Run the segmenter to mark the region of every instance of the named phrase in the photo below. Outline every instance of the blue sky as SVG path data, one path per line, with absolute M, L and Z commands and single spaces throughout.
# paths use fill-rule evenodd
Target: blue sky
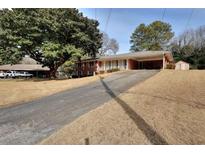
M 100 23 L 99 27 L 101 31 L 106 31 L 108 34 L 110 38 L 115 38 L 119 43 L 120 48 L 118 53 L 124 53 L 129 52 L 130 45 L 129 41 L 132 33 L 137 26 L 142 23 L 148 24 L 156 20 L 162 20 L 171 24 L 172 25 L 172 29 L 176 36 L 182 33 L 184 30 L 192 28 L 196 28 L 202 25 L 205 25 L 205 9 L 165 9 L 161 8 L 151 9 L 139 9 L 141 8 L 133 9 L 118 9 L 114 8 L 112 9 L 108 8 L 102 9 L 104 8 L 96 8 L 98 9 L 90 8 L 82 8 L 80 9 L 79 9 L 84 15 L 90 18 L 97 19 Z M 109 21 L 107 27 L 106 29 L 106 23 L 108 19 L 109 13 L 110 15 Z M 163 12 L 165 12 L 164 17 L 163 16 Z

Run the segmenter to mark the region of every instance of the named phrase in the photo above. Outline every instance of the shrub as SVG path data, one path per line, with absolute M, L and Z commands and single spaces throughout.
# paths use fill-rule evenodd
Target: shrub
M 120 69 L 119 68 L 116 68 L 112 69 L 112 72 L 120 71 Z
M 115 72 L 121 70 L 118 68 L 115 68 L 107 70 L 108 73 Z
M 175 64 L 171 63 L 166 65 L 166 69 L 175 69 Z
M 112 72 L 111 68 L 110 70 L 107 70 L 107 73 L 111 73 Z
M 98 74 L 104 74 L 106 72 L 102 70 L 98 72 L 100 73 Z

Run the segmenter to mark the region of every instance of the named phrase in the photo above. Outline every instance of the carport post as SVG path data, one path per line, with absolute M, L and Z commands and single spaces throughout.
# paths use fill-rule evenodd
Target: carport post
M 163 71 L 165 68 L 165 54 L 163 52 Z
M 128 67 L 129 63 L 128 59 L 125 60 L 127 61 L 126 64 L 127 62 L 126 69 L 127 71 L 129 67 L 129 65 Z

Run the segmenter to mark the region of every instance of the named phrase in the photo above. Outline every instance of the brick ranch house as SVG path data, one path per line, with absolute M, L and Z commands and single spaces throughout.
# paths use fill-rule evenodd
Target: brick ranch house
M 165 69 L 167 65 L 168 64 L 173 62 L 173 57 L 171 52 L 169 51 L 140 51 L 140 52 L 121 54 L 108 56 L 104 56 L 98 57 L 94 59 L 87 59 L 76 62 L 76 64 L 74 72 L 74 76 L 76 76 L 80 77 L 92 75 L 96 73 L 107 72 L 114 69 L 121 70 L 128 70 L 149 69 Z

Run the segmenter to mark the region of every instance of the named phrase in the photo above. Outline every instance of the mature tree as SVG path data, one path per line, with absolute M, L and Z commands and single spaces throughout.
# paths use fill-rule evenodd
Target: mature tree
M 102 36 L 97 27 L 98 27 L 99 23 L 97 21 L 89 19 L 86 17 L 76 9 L 14 9 L 10 10 L 4 9 L 0 11 L 0 28 L 2 31 L 0 34 L 0 55 L 7 53 L 6 60 L 4 57 L 3 61 L 15 63 L 26 54 L 28 55 L 42 64 L 50 68 L 50 75 L 55 78 L 56 71 L 61 65 L 74 56 L 77 58 L 84 54 L 95 57 L 98 50 L 101 46 L 101 38 Z
M 46 66 L 47 66 L 51 69 L 50 74 L 51 72 L 51 76 L 55 77 L 56 72 L 59 66 L 60 66 L 66 62 L 66 58 L 68 61 L 68 59 L 70 60 L 74 57 L 81 57 L 82 53 L 82 50 L 75 47 L 75 46 L 67 44 L 68 45 L 62 46 L 61 44 L 57 44 L 52 42 L 47 42 L 49 43 L 45 43 L 42 48 L 42 55 L 44 58 L 43 60 L 42 58 L 42 63 Z
M 119 45 L 116 39 L 112 38 L 109 38 L 108 34 L 104 32 L 103 35 L 102 42 L 102 46 L 99 51 L 100 56 L 101 55 L 110 54 L 116 54 L 119 49 Z
M 10 34 L 9 36 L 5 31 L 4 32 L 0 25 L 0 65 L 1 64 L 12 64 L 16 63 L 21 60 L 22 56 L 21 52 L 15 47 L 18 47 L 15 41 L 11 41 L 9 40 L 13 39 Z M 2 15 L 2 12 L 0 9 L 0 19 Z M 2 37 L 1 36 L 4 36 L 4 38 Z M 0 23 L 1 25 L 1 21 Z
M 148 25 L 142 24 L 141 24 L 136 28 L 131 37 L 130 44 L 131 42 L 131 46 L 130 50 L 133 52 L 145 50 L 160 50 L 164 49 L 169 41 L 174 35 L 173 31 L 172 33 L 171 25 L 167 23 L 159 21 L 156 21 Z
M 66 61 L 61 67 L 61 71 L 65 73 L 63 74 L 69 75 L 69 76 L 73 73 L 75 65 L 75 60 L 68 60 L 70 61 Z
M 170 49 L 173 53 L 173 56 L 176 61 L 183 60 L 191 64 L 192 68 L 205 69 L 205 28 L 204 26 L 202 26 L 194 30 L 193 29 L 189 30 L 187 30 L 173 40 L 170 45 Z
M 115 54 L 117 53 L 119 49 L 119 45 L 116 39 L 110 39 L 110 44 L 109 45 L 111 53 L 112 55 L 112 53 Z

